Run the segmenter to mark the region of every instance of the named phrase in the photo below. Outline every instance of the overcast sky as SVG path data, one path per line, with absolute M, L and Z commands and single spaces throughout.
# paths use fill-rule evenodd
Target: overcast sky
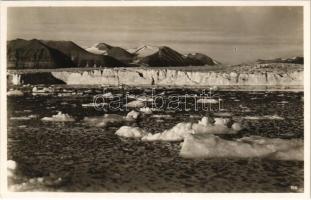
M 303 55 L 303 7 L 103 7 L 59 8 L 55 7 L 43 8 L 29 8 L 8 8 L 8 40 L 19 38 L 28 39 L 71 40 L 83 47 L 88 47 L 99 42 L 103 42 L 113 45 L 131 48 L 146 44 L 159 46 L 164 45 L 169 46 L 182 53 L 193 52 L 202 52 L 221 62 L 234 64 L 244 62 L 253 61 L 259 58 L 289 57 Z

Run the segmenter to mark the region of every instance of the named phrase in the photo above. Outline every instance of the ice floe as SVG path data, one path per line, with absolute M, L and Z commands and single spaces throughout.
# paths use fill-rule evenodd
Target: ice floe
M 32 90 L 33 93 L 51 93 L 55 91 L 51 88 L 43 87 L 45 88 L 39 89 L 35 86 Z
M 139 111 L 145 114 L 152 114 L 153 113 L 151 108 L 147 107 L 143 107 L 142 109 L 141 107 Z
M 140 113 L 134 110 L 130 111 L 126 116 L 125 119 L 129 121 L 133 121 L 137 120 L 140 115 Z
M 219 100 L 214 99 L 202 98 L 204 99 L 199 99 L 198 98 L 197 103 L 204 103 L 215 104 L 219 103 Z
M 83 120 L 86 124 L 90 126 L 101 127 L 106 127 L 110 126 L 121 125 L 123 124 L 125 120 L 124 117 L 116 114 L 105 114 L 104 116 L 86 117 Z
M 135 98 L 137 99 L 135 100 L 141 101 L 148 102 L 152 102 L 155 100 L 151 97 L 145 96 L 139 96 Z
M 75 119 L 69 115 L 61 112 L 59 112 L 55 115 L 52 115 L 52 117 L 45 117 L 40 120 L 44 121 L 57 122 L 71 122 L 75 121 Z
M 153 133 L 148 133 L 141 129 L 137 130 L 135 126 L 135 131 L 143 131 L 143 136 L 141 139 L 144 141 L 182 141 L 186 137 L 189 135 L 194 134 L 234 134 L 238 132 L 238 131 L 242 129 L 241 125 L 237 123 L 233 123 L 232 127 L 228 127 L 228 122 L 229 124 L 230 120 L 226 118 L 217 118 L 215 119 L 215 123 L 213 123 L 211 119 L 207 117 L 203 117 L 202 119 L 197 122 L 199 123 L 183 122 L 179 123 L 172 128 L 159 133 L 151 134 Z M 127 127 L 127 130 L 130 130 L 130 127 Z
M 94 107 L 92 108 L 98 107 L 102 107 L 108 105 L 108 103 L 104 102 L 100 103 L 91 103 L 81 104 L 81 106 L 85 108 L 90 107 Z
M 23 96 L 24 94 L 22 91 L 18 90 L 10 90 L 7 92 L 7 96 Z
M 140 138 L 148 134 L 147 132 L 142 129 L 138 127 L 124 126 L 120 127 L 115 133 L 117 135 L 122 137 L 133 138 Z
M 210 134 L 199 134 L 195 135 L 189 135 L 184 139 L 180 153 L 181 157 L 192 158 L 213 158 L 217 157 L 238 158 L 243 158 L 262 157 L 279 160 L 303 160 L 303 140 L 299 139 L 293 139 L 289 140 L 276 138 L 277 139 L 272 138 L 258 137 L 260 136 L 245 137 L 240 139 L 234 140 L 226 140 L 214 135 Z
M 123 116 L 116 114 L 106 114 L 103 116 L 85 117 L 83 120 L 84 123 L 90 126 L 101 127 L 118 126 L 122 125 L 126 122 L 132 122 L 138 120 L 140 113 L 134 110 L 133 110 L 126 115 L 127 116 Z
M 173 117 L 171 115 L 161 114 L 155 114 L 150 117 L 157 118 L 169 119 L 173 119 Z
M 160 133 L 153 134 L 149 133 L 141 139 L 144 141 L 156 141 L 160 140 L 165 141 L 182 141 L 187 135 L 194 134 L 194 132 L 192 128 L 192 123 L 179 123 L 172 128 L 161 133 Z
M 144 101 L 137 100 L 133 100 L 135 101 L 132 101 L 126 104 L 125 106 L 131 108 L 140 108 L 145 107 L 145 105 Z
M 220 117 L 232 117 L 233 115 L 233 113 L 227 112 L 217 112 L 212 114 L 215 116 Z
M 278 102 L 278 104 L 288 104 L 290 102 L 286 101 L 280 101 L 282 102 Z
M 275 114 L 276 115 L 272 115 L 256 116 L 245 116 L 242 118 L 249 120 L 284 120 L 284 118 Z
M 17 163 L 13 160 L 7 160 L 7 176 L 10 177 L 14 176 L 17 168 Z
M 12 117 L 10 117 L 10 120 L 18 120 L 23 121 L 27 120 L 34 119 L 38 118 L 38 115 L 37 115 L 31 114 L 33 115 L 26 116 Z
M 107 92 L 109 93 L 102 94 L 102 97 L 107 98 L 114 98 L 114 96 L 111 92 Z
M 19 117 L 10 117 L 10 120 L 23 121 L 29 120 L 32 119 L 26 116 L 21 116 Z

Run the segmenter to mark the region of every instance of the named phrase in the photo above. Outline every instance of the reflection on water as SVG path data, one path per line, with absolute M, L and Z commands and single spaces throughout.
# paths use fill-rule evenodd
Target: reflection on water
M 181 146 L 179 142 L 144 142 L 138 139 L 129 139 L 121 138 L 114 134 L 120 125 L 102 128 L 88 125 L 83 122 L 83 117 L 101 116 L 107 113 L 115 113 L 126 117 L 127 111 L 102 111 L 96 110 L 92 107 L 82 107 L 82 104 L 92 103 L 93 96 L 102 92 L 101 90 L 75 89 L 75 95 L 64 95 L 56 94 L 44 96 L 34 96 L 25 89 L 25 96 L 8 97 L 8 159 L 16 161 L 18 165 L 16 176 L 8 181 L 12 184 L 21 185 L 20 190 L 32 191 L 36 190 L 53 191 L 125 192 L 297 192 L 299 188 L 303 188 L 303 161 L 283 161 L 260 158 L 246 159 L 230 158 L 186 159 L 179 156 Z M 218 91 L 218 95 L 222 100 L 222 111 L 216 110 L 209 112 L 202 110 L 195 111 L 194 101 L 180 102 L 187 104 L 187 110 L 176 111 L 159 109 L 152 112 L 158 117 L 146 115 L 137 121 L 126 121 L 125 124 L 138 126 L 149 132 L 161 132 L 171 128 L 180 122 L 195 122 L 203 116 L 210 115 L 230 117 L 242 123 L 245 129 L 234 135 L 222 135 L 221 137 L 228 140 L 255 135 L 266 137 L 287 139 L 298 138 L 303 139 L 303 92 L 232 92 Z M 74 122 L 48 122 L 39 120 L 44 117 L 50 117 L 59 111 L 75 118 Z M 201 91 L 181 89 L 158 90 L 157 92 L 166 98 L 170 95 L 199 94 Z M 151 96 L 151 90 L 135 89 L 126 91 L 114 89 L 105 91 L 121 95 L 127 92 L 133 95 Z M 151 102 L 146 102 L 149 107 Z

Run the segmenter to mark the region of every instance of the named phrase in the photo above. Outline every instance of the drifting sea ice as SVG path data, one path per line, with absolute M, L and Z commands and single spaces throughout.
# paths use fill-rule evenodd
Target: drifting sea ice
M 22 91 L 18 90 L 11 90 L 7 92 L 7 96 L 23 96 L 24 94 Z
M 125 107 L 134 108 L 140 108 L 145 107 L 145 103 L 143 101 L 137 100 L 133 100 L 135 101 L 132 101 L 126 104 Z
M 204 98 L 205 99 L 200 99 L 196 102 L 199 103 L 204 103 L 215 104 L 219 103 L 219 100 L 214 99 L 210 99 Z
M 133 110 L 130 112 L 125 116 L 118 115 L 116 114 L 106 114 L 103 116 L 86 117 L 83 119 L 84 123 L 90 126 L 100 127 L 119 126 L 123 124 L 127 121 L 133 121 L 137 120 L 140 115 L 140 113 L 136 111 Z
M 7 176 L 10 177 L 14 176 L 15 174 L 15 172 L 17 168 L 17 163 L 13 160 L 7 160 Z
M 50 173 L 48 176 L 42 177 L 37 177 L 29 178 L 24 176 L 19 173 L 17 173 L 18 165 L 15 161 L 11 160 L 7 160 L 7 168 L 8 186 L 8 190 L 13 192 L 34 191 L 46 191 L 48 188 L 44 186 L 56 186 L 60 184 L 62 184 L 63 180 L 62 178 Z
M 124 117 L 116 114 L 106 114 L 103 116 L 90 117 L 86 117 L 83 119 L 84 123 L 85 123 L 90 126 L 101 127 L 106 127 L 110 126 L 119 125 L 123 124 L 124 120 Z
M 40 120 L 44 121 L 57 122 L 72 122 L 76 120 L 69 115 L 64 113 L 64 115 L 62 112 L 58 112 L 58 114 L 54 115 L 51 116 L 53 117 L 45 117 Z
M 109 98 L 114 98 L 114 96 L 111 92 L 107 92 L 109 93 L 102 94 L 102 97 Z
M 27 120 L 38 118 L 38 115 L 32 115 L 34 114 L 27 116 L 14 117 L 10 117 L 10 120 L 18 120 L 22 121 Z
M 95 107 L 93 108 L 98 107 L 102 107 L 108 105 L 108 103 L 104 102 L 100 103 L 93 103 L 81 104 L 81 106 L 85 108 L 88 107 Z
M 147 107 L 142 107 L 144 108 L 140 108 L 140 112 L 144 113 L 145 114 L 152 114 L 153 113 L 151 108 Z
M 180 155 L 187 158 L 213 158 L 217 157 L 236 158 L 245 158 L 260 157 L 264 157 L 277 160 L 303 160 L 303 140 L 299 139 L 291 139 L 291 140 L 260 137 L 258 136 L 246 137 L 232 141 L 223 139 L 217 136 L 210 134 L 199 134 L 195 135 L 188 135 L 182 144 Z
M 115 134 L 122 137 L 133 138 L 140 138 L 148 134 L 147 132 L 142 129 L 138 127 L 122 126 L 121 128 L 117 130 Z
M 225 118 L 226 119 L 220 118 L 215 118 L 215 123 L 212 123 L 210 119 L 206 117 L 203 117 L 198 123 L 184 122 L 179 123 L 172 128 L 168 130 L 166 130 L 161 133 L 157 133 L 153 134 L 151 133 L 147 133 L 143 130 L 141 129 L 137 130 L 137 128 L 136 127 L 132 127 L 136 131 L 142 131 L 144 132 L 140 134 L 144 136 L 141 139 L 144 141 L 182 141 L 186 137 L 189 135 L 194 134 L 234 134 L 241 130 L 241 126 L 237 123 L 233 123 L 232 127 L 228 127 L 227 124 L 228 124 L 230 120 Z M 126 130 L 130 130 L 130 127 L 127 127 Z
M 55 91 L 53 89 L 49 87 L 50 88 L 46 87 L 45 87 L 41 89 L 39 89 L 35 86 L 32 90 L 33 93 L 52 93 Z
M 132 121 L 133 121 L 137 120 L 140 115 L 140 113 L 134 110 L 133 110 L 129 112 L 125 118 L 125 120 Z
M 275 114 L 276 115 L 272 115 L 256 116 L 245 116 L 242 118 L 249 120 L 284 120 L 284 118 L 279 116 Z

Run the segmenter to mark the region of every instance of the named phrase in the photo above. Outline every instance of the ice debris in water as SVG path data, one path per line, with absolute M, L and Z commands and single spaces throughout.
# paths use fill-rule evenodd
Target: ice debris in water
M 145 114 L 152 114 L 153 113 L 151 108 L 147 107 L 142 107 L 144 108 L 140 108 L 140 112 L 144 113 Z
M 13 160 L 7 160 L 7 176 L 10 177 L 14 176 L 17 168 L 17 163 Z
M 133 110 L 126 115 L 127 116 L 123 116 L 116 114 L 106 114 L 103 116 L 86 117 L 83 119 L 84 123 L 85 123 L 90 126 L 100 127 L 119 126 L 123 124 L 127 121 L 135 121 L 139 119 L 140 113 L 134 110 Z
M 59 122 L 71 122 L 75 121 L 75 119 L 69 115 L 61 112 L 60 110 L 56 115 L 52 115 L 52 117 L 45 117 L 40 120 L 44 121 Z
M 240 139 L 234 140 L 226 140 L 214 135 L 210 134 L 199 134 L 195 135 L 189 135 L 184 139 L 180 153 L 181 157 L 192 158 L 207 158 L 224 157 L 241 158 L 264 157 L 279 160 L 303 160 L 303 140 L 299 139 L 293 139 L 289 140 L 276 138 L 268 138 L 256 136 L 249 137 L 245 137 Z
M 50 88 L 45 87 L 41 89 L 39 89 L 35 86 L 32 90 L 33 93 L 52 93 L 55 91 L 53 89 L 49 87 Z
M 151 134 L 153 133 L 147 133 L 143 130 L 141 129 L 137 130 L 134 126 L 136 132 L 137 131 L 143 131 L 142 136 L 143 134 L 142 140 L 145 141 L 159 141 L 157 140 L 166 141 L 181 141 L 186 137 L 189 135 L 194 134 L 234 134 L 241 130 L 241 126 L 237 123 L 233 123 L 232 127 L 228 127 L 228 122 L 229 124 L 230 120 L 226 118 L 216 118 L 214 123 L 207 117 L 203 117 L 198 123 L 184 122 L 179 123 L 172 128 L 168 130 L 166 130 L 161 133 Z M 127 128 L 128 131 L 131 128 Z
M 170 115 L 164 114 L 165 115 L 161 114 L 155 114 L 150 117 L 157 118 L 169 119 L 173 119 L 174 118 Z
M 234 115 L 232 113 L 228 112 L 217 112 L 212 114 L 215 116 L 220 117 L 231 117 Z
M 103 116 L 89 117 L 85 117 L 83 120 L 86 124 L 90 126 L 101 127 L 105 127 L 117 125 L 121 125 L 124 121 L 124 117 L 116 114 L 106 114 Z
M 10 120 L 13 120 L 24 121 L 32 119 L 26 116 L 21 116 L 19 117 L 10 117 Z
M 138 127 L 122 126 L 121 128 L 117 130 L 115 134 L 122 137 L 133 138 L 140 138 L 148 134 L 147 132 L 142 129 Z
M 164 141 L 181 141 L 187 136 L 193 134 L 234 134 L 241 130 L 241 126 L 237 123 L 236 122 L 230 127 L 228 127 L 228 123 L 230 122 L 230 119 L 226 118 L 215 118 L 215 123 L 212 123 L 210 119 L 208 117 L 204 117 L 197 123 L 183 122 L 179 123 L 172 128 L 161 133 L 151 134 L 149 134 L 143 137 L 142 140 L 147 141 L 163 140 Z
M 103 94 L 102 97 L 109 98 L 113 98 L 115 96 L 110 92 Z
M 154 100 L 152 97 L 142 96 L 135 98 L 139 101 L 149 102 L 153 102 Z
M 82 107 L 95 107 L 93 108 L 98 107 L 102 107 L 108 105 L 108 103 L 104 102 L 100 103 L 91 103 L 81 104 Z
M 7 92 L 7 96 L 23 96 L 24 94 L 22 91 L 18 90 L 11 90 Z
M 133 100 L 135 101 L 132 101 L 126 104 L 125 106 L 131 108 L 140 108 L 145 107 L 145 105 L 144 101 L 137 100 Z
M 284 118 L 279 116 L 275 114 L 276 115 L 272 115 L 256 116 L 245 116 L 242 118 L 249 120 L 284 120 Z
M 133 121 L 137 120 L 140 115 L 140 113 L 134 110 L 133 110 L 129 112 L 125 118 L 125 119 L 129 121 Z
M 219 103 L 219 100 L 214 99 L 202 98 L 204 99 L 200 99 L 196 102 L 199 103 L 204 103 L 215 104 Z

